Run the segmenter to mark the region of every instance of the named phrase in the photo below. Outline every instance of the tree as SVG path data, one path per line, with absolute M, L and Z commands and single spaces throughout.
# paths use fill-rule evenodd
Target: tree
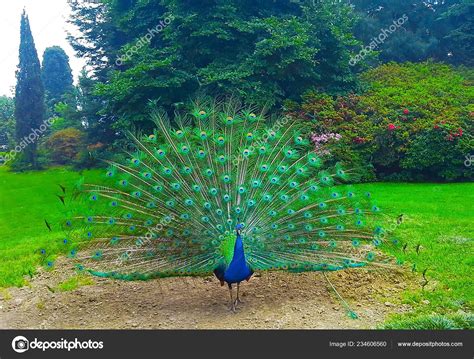
M 445 13 L 443 13 L 438 22 L 446 22 L 450 24 L 447 33 L 442 40 L 442 45 L 445 50 L 444 55 L 446 60 L 455 64 L 463 64 L 469 66 L 474 66 L 474 3 L 470 0 L 462 0 L 457 3 L 450 6 Z
M 131 123 L 140 128 L 150 127 L 147 104 L 152 100 L 159 100 L 158 104 L 172 112 L 174 105 L 184 102 L 202 92 L 214 95 L 237 94 L 247 102 L 263 105 L 279 106 L 286 97 L 298 98 L 309 86 L 335 93 L 356 87 L 354 69 L 349 65 L 350 47 L 355 44 L 351 31 L 354 21 L 348 5 L 331 2 L 297 1 L 278 0 L 274 1 L 254 0 L 237 1 L 209 0 L 198 2 L 183 0 L 117 1 L 106 1 L 101 10 L 88 5 L 77 5 L 72 21 L 83 31 L 71 44 L 81 53 L 90 54 L 90 64 L 98 76 L 95 94 L 101 97 L 105 106 L 102 114 L 107 117 L 117 116 L 116 129 L 130 128 Z M 92 55 L 90 49 L 100 49 L 100 59 Z M 99 21 L 89 21 L 94 15 L 101 13 Z
M 41 68 L 30 27 L 29 18 L 24 10 L 21 17 L 19 60 L 19 66 L 17 72 L 17 80 L 15 102 L 16 138 L 18 142 L 23 144 L 23 148 L 24 158 L 33 168 L 37 168 L 37 142 L 41 125 L 44 126 L 45 115 L 44 94 L 44 88 L 41 77 Z M 31 136 L 32 132 L 36 135 Z
M 395 61 L 400 62 L 410 61 L 417 62 L 433 59 L 454 64 L 464 64 L 470 66 L 474 57 L 473 41 L 474 11 L 474 3 L 470 0 L 415 0 L 411 1 L 401 0 L 350 0 L 361 19 L 355 29 L 355 34 L 366 46 L 383 31 L 389 34 L 386 40 L 376 48 L 380 51 L 379 58 L 382 62 Z M 388 31 L 392 23 L 404 15 L 409 19 L 401 27 L 394 31 Z
M 15 128 L 14 121 L 14 99 L 4 96 L 0 96 L 0 151 L 1 151 L 9 147 L 13 143 L 14 139 L 14 132 Z
M 65 94 L 71 92 L 73 85 L 72 71 L 69 62 L 69 58 L 63 49 L 57 45 L 46 49 L 43 56 L 42 69 L 42 80 L 43 80 L 48 107 L 53 113 L 54 109 L 54 106 L 65 99 Z

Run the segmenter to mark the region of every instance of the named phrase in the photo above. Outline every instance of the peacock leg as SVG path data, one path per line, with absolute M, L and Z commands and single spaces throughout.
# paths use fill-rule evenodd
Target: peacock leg
M 228 285 L 230 296 L 230 305 L 229 309 L 233 312 L 235 313 L 236 305 L 236 301 L 233 300 L 232 286 L 229 282 Z
M 236 302 L 238 303 L 242 303 L 244 302 L 240 299 L 239 295 L 240 283 L 241 282 L 237 283 L 237 297 Z

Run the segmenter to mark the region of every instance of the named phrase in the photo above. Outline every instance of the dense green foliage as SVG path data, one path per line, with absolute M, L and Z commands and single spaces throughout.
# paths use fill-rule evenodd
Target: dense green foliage
M 402 65 L 393 63 L 381 66 L 364 74 L 368 89 L 363 94 L 345 96 L 334 98 L 325 94 L 310 92 L 303 97 L 303 105 L 288 104 L 295 117 L 302 117 L 315 122 L 315 134 L 336 133 L 341 135 L 341 139 L 324 144 L 334 160 L 341 160 L 353 167 L 366 169 L 364 176 L 365 180 L 373 178 L 415 180 L 455 180 L 472 179 L 473 174 L 471 168 L 463 164 L 473 147 L 473 138 L 474 94 L 472 85 L 473 77 L 472 71 L 463 68 L 455 69 L 449 66 L 431 63 L 409 64 Z
M 107 1 L 103 9 L 76 4 L 73 22 L 83 30 L 83 36 L 71 43 L 81 53 L 87 56 L 98 77 L 96 92 L 108 106 L 101 113 L 117 122 L 116 129 L 128 128 L 131 123 L 144 128 L 149 124 L 147 105 L 150 100 L 158 100 L 168 111 L 202 91 L 215 95 L 237 94 L 247 102 L 272 106 L 287 98 L 296 98 L 311 86 L 333 93 L 355 88 L 356 79 L 349 63 L 350 47 L 355 44 L 351 31 L 354 21 L 350 8 L 344 4 L 277 1 L 213 1 L 195 2 L 171 0 L 170 1 Z M 97 59 L 98 52 L 108 58 L 109 71 L 104 70 L 104 59 Z M 85 38 L 95 51 L 89 51 L 78 41 Z M 89 21 L 100 11 L 103 21 Z
M 73 82 L 72 71 L 69 62 L 69 58 L 62 48 L 58 46 L 54 46 L 46 49 L 43 55 L 42 70 L 42 78 L 45 89 L 46 98 L 48 107 L 52 113 L 56 104 L 67 99 L 65 95 L 71 92 L 73 88 Z
M 233 94 L 247 102 L 266 106 L 277 113 L 283 100 L 292 112 L 296 106 L 287 104 L 303 97 L 302 110 L 306 116 L 315 111 L 323 111 L 315 133 L 340 134 L 343 138 L 332 145 L 333 156 L 357 167 L 370 168 L 362 177 L 366 179 L 451 180 L 471 178 L 472 172 L 464 163 L 472 147 L 472 108 L 467 103 L 472 100 L 472 70 L 454 69 L 433 63 L 401 66 L 389 65 L 369 70 L 362 78 L 371 89 L 362 91 L 357 72 L 386 61 L 422 61 L 428 59 L 470 65 L 473 53 L 472 44 L 473 4 L 464 0 L 431 1 L 363 0 L 334 2 L 296 1 L 208 1 L 197 3 L 174 0 L 104 0 L 102 5 L 72 2 L 73 15 L 70 21 L 80 29 L 80 34 L 69 38 L 79 55 L 87 59 L 91 72 L 81 75 L 77 111 L 70 107 L 65 119 L 72 127 L 74 122 L 84 124 L 87 145 L 104 149 L 112 142 L 119 144 L 124 132 L 134 128 L 149 131 L 153 126 L 149 119 L 150 105 L 157 105 L 169 112 L 188 106 L 189 100 L 203 93 L 218 96 Z M 367 46 L 383 31 L 388 35 L 381 44 L 355 64 L 351 62 L 359 52 L 359 46 Z M 394 31 L 384 31 L 403 16 L 408 19 Z
M 15 107 L 13 99 L 5 96 L 0 96 L 0 150 L 7 149 L 14 141 L 15 132 L 14 109 Z
M 361 16 L 355 30 L 355 36 L 367 45 L 384 30 L 388 28 L 396 20 L 406 15 L 408 20 L 403 24 L 403 28 L 392 32 L 388 32 L 388 37 L 375 50 L 380 51 L 379 60 L 383 62 L 392 61 L 402 62 L 409 61 L 415 62 L 430 59 L 457 64 L 463 64 L 472 66 L 474 55 L 473 41 L 474 11 L 474 3 L 470 0 L 415 0 L 411 1 L 401 0 L 353 0 L 355 11 Z
M 79 130 L 75 128 L 65 128 L 67 129 L 60 130 L 52 134 L 47 140 L 45 144 L 50 148 L 50 155 L 54 163 L 59 164 L 64 164 L 73 163 L 79 160 L 80 153 L 83 148 L 83 133 Z
M 21 18 L 20 41 L 19 66 L 17 73 L 17 83 L 15 97 L 16 140 L 20 143 L 24 143 L 22 160 L 23 159 L 35 169 L 37 166 L 37 140 L 31 141 L 29 137 L 33 130 L 39 130 L 45 119 L 44 92 L 44 88 L 41 77 L 41 69 L 28 17 L 24 11 Z

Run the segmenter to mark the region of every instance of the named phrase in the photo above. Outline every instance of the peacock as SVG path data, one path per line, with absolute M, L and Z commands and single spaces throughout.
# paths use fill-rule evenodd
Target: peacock
M 310 142 L 312 122 L 291 119 L 285 116 L 271 117 L 262 110 L 244 106 L 232 101 L 221 102 L 195 102 L 188 113 L 176 113 L 172 119 L 164 112 L 156 110 L 150 115 L 156 127 L 147 134 L 131 132 L 123 154 L 106 162 L 105 176 L 95 184 L 80 180 L 69 200 L 64 194 L 59 197 L 66 207 L 67 217 L 61 226 L 65 233 L 61 244 L 79 271 L 85 271 L 95 276 L 126 280 L 145 280 L 174 276 L 215 276 L 223 287 L 227 284 L 230 296 L 230 308 L 234 313 L 241 300 L 239 289 L 241 283 L 250 279 L 255 271 L 281 270 L 295 273 L 309 271 L 333 271 L 362 267 L 386 269 L 394 265 L 392 257 L 385 255 L 377 248 L 388 241 L 383 225 L 385 220 L 370 193 L 359 193 L 346 183 L 354 173 L 338 163 L 326 167 Z

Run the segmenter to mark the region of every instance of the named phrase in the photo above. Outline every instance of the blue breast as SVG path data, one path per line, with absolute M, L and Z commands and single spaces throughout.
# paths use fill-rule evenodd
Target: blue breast
M 248 265 L 245 258 L 243 243 L 240 235 L 237 235 L 236 243 L 235 244 L 233 257 L 231 262 L 227 268 L 224 273 L 224 280 L 228 283 L 238 283 L 244 280 L 249 278 L 253 272 Z

